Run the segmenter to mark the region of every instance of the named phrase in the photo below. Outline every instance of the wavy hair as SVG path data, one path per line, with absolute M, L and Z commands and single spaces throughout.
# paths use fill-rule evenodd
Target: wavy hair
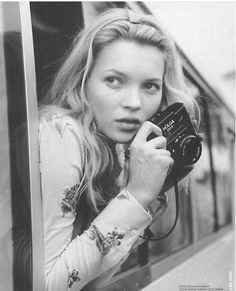
M 76 117 L 78 121 L 81 131 L 84 157 L 83 174 L 80 191 L 81 194 L 86 188 L 87 194 L 87 200 L 92 209 L 98 212 L 100 207 L 105 205 L 114 195 L 108 186 L 106 190 L 103 181 L 114 181 L 116 173 L 115 162 L 114 163 L 115 154 L 111 144 L 109 145 L 104 136 L 98 133 L 93 113 L 86 96 L 86 82 L 100 52 L 107 45 L 122 39 L 136 42 L 142 45 L 150 45 L 156 47 L 164 54 L 165 60 L 165 69 L 163 81 L 163 93 L 161 107 L 165 107 L 168 105 L 178 101 L 184 103 L 191 117 L 196 119 L 199 113 L 198 106 L 188 90 L 185 84 L 182 70 L 176 50 L 174 42 L 168 33 L 157 20 L 157 19 L 149 15 L 140 15 L 128 9 L 113 8 L 98 16 L 90 26 L 82 30 L 75 38 L 70 50 L 65 57 L 65 59 L 60 68 L 46 97 L 46 103 L 51 105 L 46 108 L 59 107 L 68 114 Z

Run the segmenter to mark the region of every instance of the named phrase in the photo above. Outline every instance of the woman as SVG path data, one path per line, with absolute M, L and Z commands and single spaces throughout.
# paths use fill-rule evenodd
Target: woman
M 166 148 L 166 140 L 162 135 L 160 128 L 148 121 L 157 111 L 176 101 L 182 101 L 194 119 L 197 107 L 186 89 L 172 40 L 156 20 L 150 16 L 137 15 L 130 10 L 120 9 L 113 9 L 100 16 L 90 27 L 85 29 L 76 37 L 73 45 L 58 73 L 47 97 L 47 105 L 41 108 L 40 129 L 39 137 L 45 235 L 46 285 L 47 290 L 79 290 L 90 282 L 92 290 L 103 281 L 107 281 L 116 271 L 147 226 L 152 222 L 152 217 L 148 208 L 161 192 L 166 178 L 174 162 Z M 122 159 L 125 148 L 129 148 L 129 160 Z M 147 142 L 148 136 L 153 133 L 157 136 Z

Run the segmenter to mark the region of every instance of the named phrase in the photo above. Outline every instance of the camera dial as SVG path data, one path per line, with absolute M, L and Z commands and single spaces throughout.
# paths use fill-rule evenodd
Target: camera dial
M 199 159 L 201 155 L 202 149 L 201 143 L 201 139 L 199 136 L 189 135 L 188 135 L 181 141 L 180 146 L 181 155 L 183 159 L 184 164 L 189 165 L 196 163 Z

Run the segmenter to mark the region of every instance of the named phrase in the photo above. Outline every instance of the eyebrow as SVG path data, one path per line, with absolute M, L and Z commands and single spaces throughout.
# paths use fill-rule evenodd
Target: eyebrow
M 113 69 L 107 69 L 109 70 L 104 70 L 105 74 L 107 72 L 112 72 L 125 77 L 127 76 L 126 74 L 117 70 Z M 153 81 L 153 82 L 155 81 L 162 82 L 162 78 L 160 77 L 156 78 L 147 78 L 146 81 Z

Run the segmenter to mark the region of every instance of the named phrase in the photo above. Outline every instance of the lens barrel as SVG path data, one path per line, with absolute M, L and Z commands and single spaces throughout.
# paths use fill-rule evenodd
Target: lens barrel
M 201 138 L 197 136 L 192 135 L 188 135 L 181 141 L 180 146 L 180 150 L 183 160 L 184 164 L 189 165 L 196 163 L 199 159 L 201 155 L 202 149 L 201 142 Z

